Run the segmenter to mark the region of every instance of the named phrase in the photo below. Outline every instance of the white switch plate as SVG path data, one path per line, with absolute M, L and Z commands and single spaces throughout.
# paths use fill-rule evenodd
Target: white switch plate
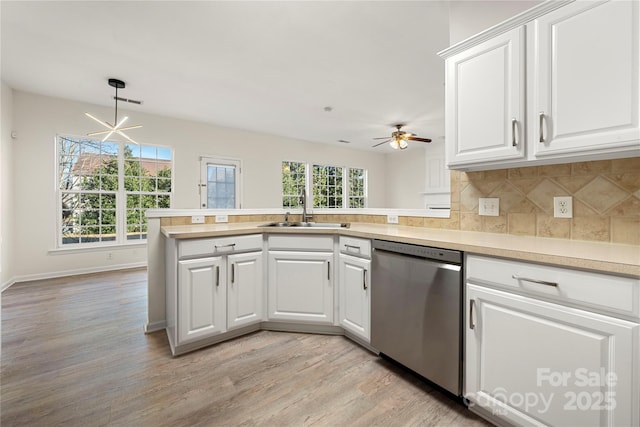
M 215 216 L 215 222 L 218 223 L 227 223 L 228 221 L 228 215 L 224 214 L 220 214 Z
M 562 196 L 560 197 L 554 197 L 554 218 L 572 218 L 572 196 Z
M 398 224 L 399 222 L 399 220 L 398 215 L 387 215 L 387 223 L 392 224 Z
M 191 222 L 193 224 L 200 224 L 205 223 L 205 216 L 203 215 L 194 215 L 193 217 L 192 215 Z
M 486 216 L 499 216 L 499 198 L 479 198 L 479 215 Z

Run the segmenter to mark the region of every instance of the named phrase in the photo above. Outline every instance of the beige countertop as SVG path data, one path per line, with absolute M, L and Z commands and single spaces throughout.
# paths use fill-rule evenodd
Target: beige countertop
M 162 234 L 169 238 L 184 239 L 260 233 L 329 234 L 334 234 L 376 239 L 383 239 L 407 243 L 458 250 L 470 253 L 515 259 L 634 276 L 640 276 L 640 246 L 628 245 L 522 236 L 490 233 L 378 224 L 352 223 L 350 227 L 345 229 L 271 228 L 259 227 L 262 223 L 228 223 L 226 224 L 209 224 L 174 226 L 165 226 L 161 228 Z

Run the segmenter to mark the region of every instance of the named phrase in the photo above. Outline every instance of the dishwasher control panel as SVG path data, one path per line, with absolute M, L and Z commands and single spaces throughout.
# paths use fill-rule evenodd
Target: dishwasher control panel
M 462 260 L 462 253 L 458 251 L 410 244 L 380 240 L 373 240 L 373 245 L 371 246 L 375 249 L 398 253 L 423 258 L 427 258 L 457 264 L 461 264 Z

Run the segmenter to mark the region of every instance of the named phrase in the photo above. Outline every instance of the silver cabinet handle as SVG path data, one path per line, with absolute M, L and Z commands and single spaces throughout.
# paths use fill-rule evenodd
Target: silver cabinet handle
M 513 279 L 525 281 L 533 283 L 540 284 L 548 286 L 557 287 L 559 283 L 555 282 L 545 281 L 541 280 L 523 277 L 520 276 L 516 274 L 513 274 L 512 277 Z
M 516 136 L 517 128 L 517 122 L 516 118 L 512 118 L 511 120 L 512 130 L 512 146 L 516 147 L 518 145 L 517 142 L 517 134 Z
M 220 286 L 219 285 L 220 277 L 220 267 L 218 266 L 216 266 L 216 287 Z
M 232 263 L 231 266 L 231 283 L 233 284 L 235 281 L 235 263 Z
M 366 290 L 367 290 L 367 284 L 366 279 L 367 273 L 367 269 L 364 269 L 363 272 L 363 289 Z
M 540 143 L 544 143 L 545 142 L 544 137 L 544 123 L 543 125 L 544 119 L 544 112 L 540 112 L 539 115 L 539 141 Z
M 360 251 L 361 247 L 359 246 L 352 245 L 346 244 L 344 245 L 346 249 L 355 249 L 359 251 Z
M 331 271 L 331 265 L 330 261 L 327 261 L 328 268 L 327 271 L 327 279 L 330 280 L 331 280 L 330 269 Z
M 224 248 L 235 248 L 236 243 L 232 243 L 232 244 L 223 245 L 219 246 L 218 245 L 214 245 L 214 247 L 216 250 Z
M 473 316 L 475 304 L 475 300 L 473 299 L 470 300 L 469 317 L 469 327 L 472 331 L 473 330 L 475 329 L 475 325 L 473 322 Z

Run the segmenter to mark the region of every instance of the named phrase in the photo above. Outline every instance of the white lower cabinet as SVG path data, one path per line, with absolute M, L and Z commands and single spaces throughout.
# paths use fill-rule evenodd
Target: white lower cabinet
M 333 272 L 333 252 L 269 251 L 268 272 L 268 304 L 270 320 L 286 320 L 307 323 L 333 324 L 334 303 Z
M 227 261 L 228 282 L 227 287 L 227 327 L 231 329 L 262 321 L 263 319 L 263 290 L 264 284 L 263 275 L 262 252 L 252 252 L 250 253 L 229 255 Z
M 480 265 L 485 258 L 469 256 L 466 288 L 465 351 L 465 378 L 464 397 L 470 401 L 470 408 L 494 419 L 516 425 L 555 426 L 631 426 L 640 424 L 640 326 L 637 320 L 624 319 L 550 301 L 563 295 L 563 287 L 570 289 L 576 272 L 553 268 L 543 280 L 534 276 L 520 277 L 517 272 L 526 271 L 528 264 L 500 260 L 500 271 L 486 269 L 488 276 L 482 277 Z M 597 289 L 599 275 L 582 272 L 576 273 L 583 276 L 582 291 L 585 295 L 600 292 L 604 294 L 622 292 L 622 287 Z M 498 288 L 514 284 L 489 282 L 490 276 L 508 275 L 510 279 L 514 274 L 521 286 L 513 292 Z M 634 299 L 639 297 L 637 280 L 627 279 L 634 288 Z M 540 288 L 540 299 L 536 295 L 536 286 Z M 539 272 L 548 271 L 535 265 Z
M 370 341 L 370 290 L 371 260 L 359 258 L 350 255 L 340 254 L 339 263 L 339 323 L 344 329 L 369 343 Z
M 262 235 L 250 235 L 208 239 L 189 239 L 181 240 L 169 239 L 165 240 L 167 277 L 166 290 L 166 303 L 167 333 L 173 354 L 179 354 L 223 339 L 220 335 L 231 337 L 234 330 L 262 322 L 264 309 L 264 279 L 262 243 Z
M 212 258 L 195 259 L 179 261 L 178 266 L 177 300 L 178 304 L 177 317 L 177 343 L 181 344 L 198 340 L 226 331 L 226 288 L 225 283 L 220 283 L 220 270 L 222 266 L 222 257 L 210 257 Z

